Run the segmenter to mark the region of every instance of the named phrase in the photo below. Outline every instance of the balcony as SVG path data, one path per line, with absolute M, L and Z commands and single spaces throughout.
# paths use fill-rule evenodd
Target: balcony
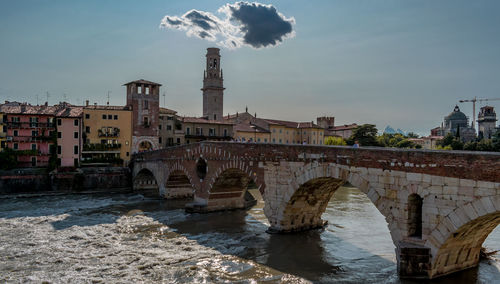
M 118 144 L 84 144 L 83 149 L 83 153 L 96 153 L 109 152 L 120 153 L 121 143 L 116 143 Z
M 42 123 L 24 122 L 5 122 L 4 124 L 9 128 L 11 129 L 16 128 L 55 128 L 55 123 Z
M 109 128 L 108 130 L 104 129 L 99 129 L 98 132 L 98 136 L 101 137 L 119 137 L 120 131 L 120 129 L 118 128 L 113 128 L 110 132 Z
M 55 140 L 54 136 L 48 136 L 42 135 L 44 136 L 6 136 L 7 140 L 7 141 L 18 142 L 40 142 L 51 141 Z

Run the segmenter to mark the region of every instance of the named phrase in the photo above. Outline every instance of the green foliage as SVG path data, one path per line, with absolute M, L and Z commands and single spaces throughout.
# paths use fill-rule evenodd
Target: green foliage
M 386 147 L 409 148 L 417 148 L 417 147 L 421 148 L 421 146 L 411 141 L 405 136 L 399 133 L 393 134 L 392 134 L 385 133 L 377 137 L 377 141 L 380 146 Z
M 492 145 L 493 151 L 500 151 L 500 130 L 493 135 L 491 141 L 492 141 Z
M 16 151 L 9 148 L 7 148 L 0 152 L 0 169 L 5 170 L 10 170 L 8 169 L 16 168 L 18 164 Z
M 333 137 L 329 136 L 331 137 L 327 137 L 324 142 L 325 145 L 332 145 L 343 146 L 347 145 L 346 141 L 341 137 Z
M 438 141 L 438 146 L 442 146 L 440 147 L 444 149 L 448 146 L 449 146 L 454 150 L 463 150 L 464 148 L 464 143 L 461 141 L 459 136 L 453 136 L 453 135 L 450 131 L 439 143 Z M 473 147 L 471 146 L 469 145 L 469 147 Z
M 413 132 L 408 132 L 406 136 L 409 138 L 419 138 L 419 135 Z
M 84 144 L 83 150 L 86 151 L 104 151 L 112 149 L 117 149 L 121 148 L 121 144 L 120 143 L 116 144 L 108 144 L 99 143 L 95 144 Z
M 352 145 L 357 141 L 359 142 L 360 146 L 379 146 L 379 143 L 377 141 L 377 133 L 378 131 L 374 124 L 364 124 L 357 127 L 353 130 L 353 133 L 350 138 L 346 141 L 348 145 Z
M 445 146 L 439 145 L 435 148 L 438 150 L 453 150 L 451 146 L 449 145 Z

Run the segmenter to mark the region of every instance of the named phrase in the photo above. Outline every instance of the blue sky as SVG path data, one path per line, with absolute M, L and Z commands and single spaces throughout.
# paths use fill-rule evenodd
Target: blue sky
M 295 19 L 295 37 L 285 40 L 278 46 L 259 49 L 244 46 L 237 49 L 221 48 L 226 90 L 224 112 L 244 111 L 246 106 L 260 117 L 302 121 L 310 121 L 322 115 L 335 116 L 337 124 L 352 123 L 375 123 L 380 130 L 387 125 L 428 135 L 430 128 L 438 125 L 460 99 L 477 97 L 500 98 L 500 37 L 498 31 L 500 1 L 354 1 L 258 1 L 273 6 L 286 17 Z M 46 91 L 50 93 L 49 103 L 53 104 L 66 98 L 73 104 L 83 104 L 85 99 L 105 105 L 107 92 L 111 91 L 111 104 L 125 105 L 125 90 L 122 83 L 141 78 L 161 83 L 164 87 L 166 106 L 176 110 L 182 115 L 202 115 L 201 89 L 206 47 L 217 46 L 214 42 L 186 36 L 184 31 L 159 28 L 163 16 L 180 16 L 193 8 L 220 16 L 218 9 L 231 1 L 12 1 L 0 1 L 0 101 L 15 100 L 36 103 L 36 95 L 44 103 Z M 460 104 L 461 109 L 470 117 L 472 112 L 471 104 Z M 489 103 L 500 111 L 500 101 Z

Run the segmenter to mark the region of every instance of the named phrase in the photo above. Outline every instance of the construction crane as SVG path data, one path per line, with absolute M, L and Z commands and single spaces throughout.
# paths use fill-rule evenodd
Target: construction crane
M 500 98 L 480 98 L 474 97 L 473 99 L 465 100 L 459 100 L 460 103 L 468 102 L 472 102 L 473 104 L 473 126 L 475 130 L 476 128 L 476 115 L 475 117 L 476 102 L 491 101 L 500 100 Z

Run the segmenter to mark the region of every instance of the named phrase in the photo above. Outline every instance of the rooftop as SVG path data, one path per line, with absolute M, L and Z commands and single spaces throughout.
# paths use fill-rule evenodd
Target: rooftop
M 145 79 L 140 79 L 138 80 L 132 81 L 124 84 L 124 86 L 132 84 L 139 84 L 150 85 L 154 85 L 161 86 L 161 84 L 150 81 L 144 80 Z
M 206 124 L 211 124 L 230 125 L 234 125 L 231 123 L 226 121 L 212 120 L 201 117 L 202 118 L 194 117 L 184 117 L 180 120 L 185 123 L 189 123 Z

